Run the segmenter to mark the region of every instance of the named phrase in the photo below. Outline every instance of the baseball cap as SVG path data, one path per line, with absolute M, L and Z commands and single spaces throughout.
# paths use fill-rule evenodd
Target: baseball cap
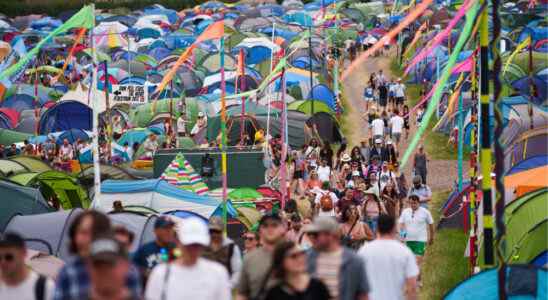
M 23 238 L 19 234 L 11 232 L 8 232 L 1 236 L 0 241 L 0 248 L 5 247 L 25 248 L 25 242 Z
M 204 113 L 200 111 L 198 114 L 198 117 L 204 117 Z
M 360 172 L 356 170 L 352 172 L 352 176 L 360 176 Z
M 94 262 L 108 262 L 112 263 L 121 258 L 127 258 L 127 253 L 123 246 L 116 240 L 111 237 L 106 237 L 102 238 L 99 238 L 93 241 L 90 248 L 90 259 Z
M 196 244 L 204 246 L 209 246 L 210 240 L 209 231 L 208 227 L 204 221 L 198 218 L 194 217 L 190 217 L 183 220 L 181 228 L 178 230 L 177 234 L 178 238 L 183 245 L 192 245 Z
M 338 231 L 339 227 L 339 225 L 333 217 L 329 217 L 325 216 L 326 217 L 318 217 L 314 219 L 313 223 L 303 229 L 305 230 L 309 233 L 326 232 L 334 233 Z
M 382 143 L 382 140 L 380 139 L 375 139 L 375 143 L 378 144 Z
M 213 217 L 211 218 L 210 218 L 208 226 L 209 230 L 223 231 L 224 229 L 224 224 L 220 217 Z
M 387 142 L 387 145 L 391 145 L 392 144 L 392 140 L 387 140 L 386 144 Z
M 413 179 L 413 183 L 416 184 L 420 184 L 422 182 L 422 178 L 421 177 L 417 175 L 417 177 L 416 175 Z
M 154 226 L 155 229 L 160 228 L 165 228 L 174 226 L 175 224 L 173 221 L 166 216 L 159 216 L 156 220 Z
M 267 221 L 273 221 L 279 223 L 283 222 L 282 221 L 281 217 L 278 214 L 274 213 L 268 213 L 264 215 L 260 218 L 259 225 L 260 226 L 264 225 Z

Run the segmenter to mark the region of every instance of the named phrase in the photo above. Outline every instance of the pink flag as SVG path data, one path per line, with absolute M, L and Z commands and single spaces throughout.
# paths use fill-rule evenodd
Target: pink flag
M 456 65 L 452 70 L 452 75 L 464 72 L 469 72 L 472 70 L 473 64 L 473 55 L 470 55 L 467 59 Z

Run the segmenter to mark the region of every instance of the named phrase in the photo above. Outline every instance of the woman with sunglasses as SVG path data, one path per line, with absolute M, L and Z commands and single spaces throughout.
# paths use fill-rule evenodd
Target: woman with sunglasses
M 259 237 L 257 233 L 256 232 L 248 231 L 243 235 L 244 245 L 244 255 L 256 249 L 259 245 Z
M 280 283 L 270 289 L 267 293 L 265 300 L 326 300 L 330 299 L 329 291 L 325 285 L 319 280 L 311 277 L 307 272 L 307 261 L 305 251 L 293 242 L 289 241 L 285 241 L 277 245 L 273 254 L 273 275 L 278 279 Z

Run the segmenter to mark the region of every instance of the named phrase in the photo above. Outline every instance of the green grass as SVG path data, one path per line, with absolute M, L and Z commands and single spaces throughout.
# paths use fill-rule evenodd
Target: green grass
M 428 248 L 422 268 L 422 278 L 423 286 L 420 291 L 420 299 L 440 299 L 457 284 L 466 278 L 468 270 L 468 264 L 467 259 L 464 255 L 464 251 L 467 244 L 466 236 L 462 229 L 439 229 L 435 235 L 434 244 Z M 433 194 L 432 205 L 433 209 L 431 210 L 435 223 L 438 223 L 440 216 L 439 208 L 443 205 L 450 192 L 445 192 L 437 192 Z

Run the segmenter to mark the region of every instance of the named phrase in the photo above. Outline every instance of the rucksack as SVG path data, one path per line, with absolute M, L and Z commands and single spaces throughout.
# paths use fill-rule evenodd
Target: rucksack
M 333 199 L 331 197 L 329 192 L 326 193 L 321 196 L 320 201 L 320 207 L 322 211 L 327 212 L 332 211 L 334 207 L 333 203 Z
M 231 243 L 214 252 L 209 249 L 208 249 L 204 252 L 203 257 L 219 263 L 225 267 L 231 276 L 233 272 L 231 263 L 232 257 L 234 253 L 234 247 L 237 246 L 233 243 Z
M 35 283 L 34 291 L 35 297 L 36 300 L 45 300 L 45 290 L 46 282 L 47 278 L 43 275 L 39 274 L 39 276 L 36 282 Z

